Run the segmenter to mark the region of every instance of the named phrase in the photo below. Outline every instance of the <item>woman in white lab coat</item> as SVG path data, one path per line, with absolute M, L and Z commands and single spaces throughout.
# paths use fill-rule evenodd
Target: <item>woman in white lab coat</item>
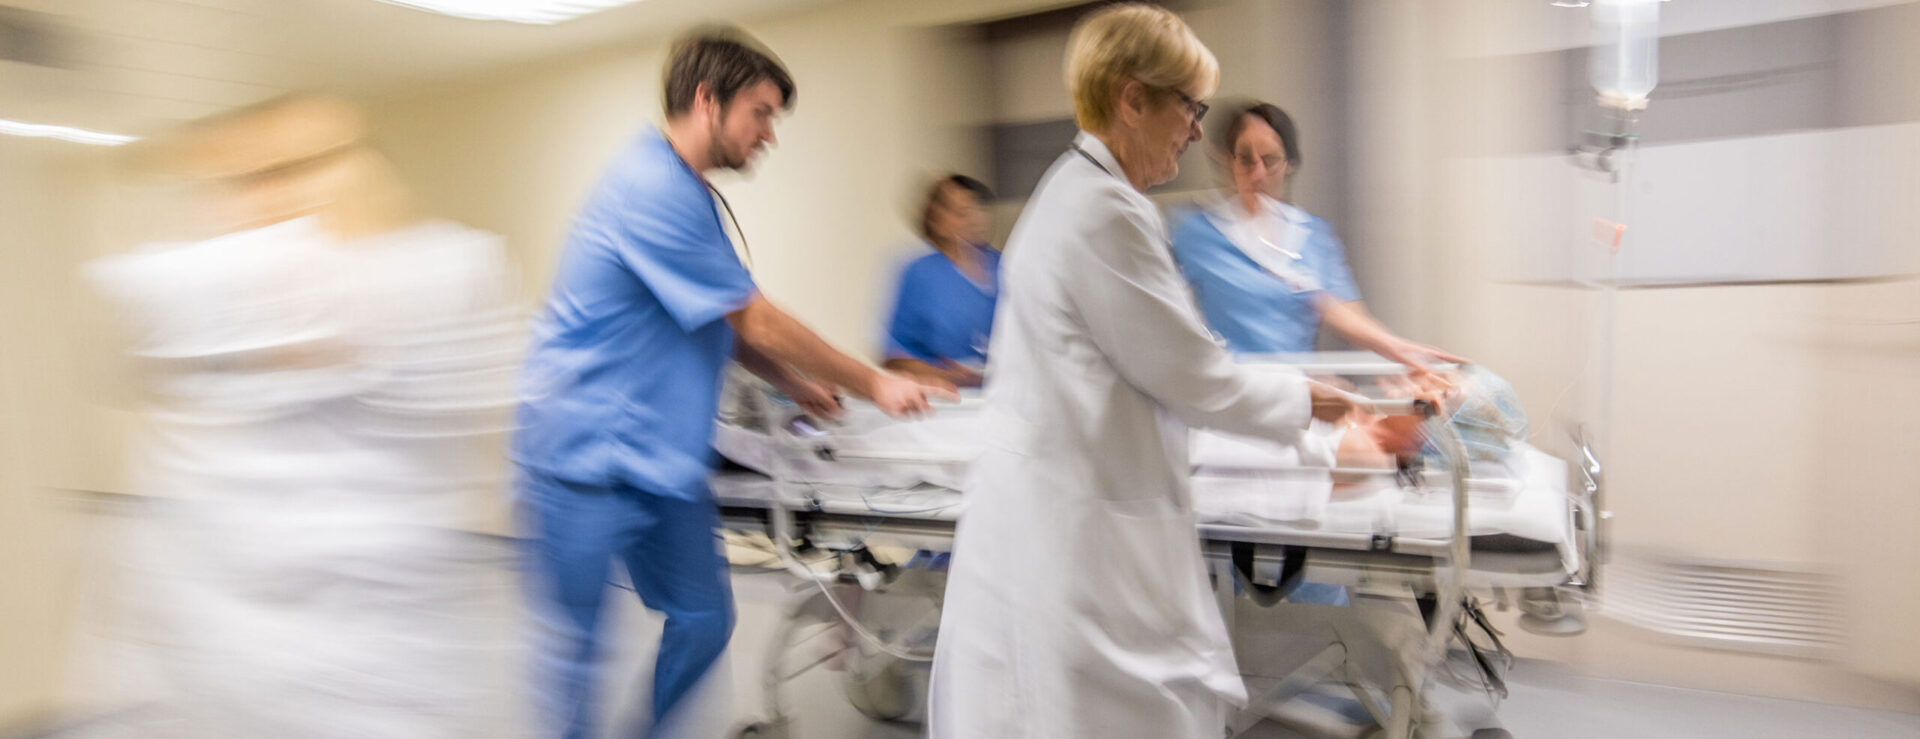
M 1218 75 L 1217 62 L 1178 17 L 1156 6 L 1118 5 L 1089 15 L 1071 33 L 1066 73 L 1081 134 L 1045 175 L 1008 242 L 1002 297 L 990 352 L 987 449 L 971 469 L 933 672 L 929 728 L 932 739 L 1218 737 L 1229 705 L 1244 704 L 1246 695 L 1204 567 L 1188 485 L 1187 428 L 1205 427 L 1292 443 L 1312 417 L 1339 418 L 1348 408 L 1340 396 L 1297 375 L 1247 371 L 1213 342 L 1172 259 L 1162 218 L 1142 191 L 1176 175 L 1178 156 L 1195 140 Z

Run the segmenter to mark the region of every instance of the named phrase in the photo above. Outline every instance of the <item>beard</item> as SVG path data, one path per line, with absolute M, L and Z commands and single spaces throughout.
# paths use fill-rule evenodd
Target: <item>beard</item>
M 750 154 L 741 154 L 733 152 L 726 144 L 727 139 L 720 119 L 713 123 L 710 133 L 709 159 L 716 167 L 737 171 L 746 169 L 750 159 Z M 720 117 L 724 121 L 726 111 L 723 106 Z

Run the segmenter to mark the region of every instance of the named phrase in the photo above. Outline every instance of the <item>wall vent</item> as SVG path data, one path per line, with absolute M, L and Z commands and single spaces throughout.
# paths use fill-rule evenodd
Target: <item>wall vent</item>
M 1834 576 L 1810 569 L 1785 569 L 1772 565 L 1721 562 L 1669 556 L 1627 556 L 1623 554 L 1608 566 L 1609 579 L 1601 598 L 1605 616 L 1705 647 L 1800 658 L 1830 657 L 1842 645 L 1844 634 L 1839 584 Z

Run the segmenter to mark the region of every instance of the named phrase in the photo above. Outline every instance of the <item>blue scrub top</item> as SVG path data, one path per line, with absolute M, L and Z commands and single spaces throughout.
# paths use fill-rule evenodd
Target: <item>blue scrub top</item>
M 522 378 L 512 457 L 516 463 L 561 480 L 602 487 L 622 487 L 687 500 L 708 499 L 707 479 L 716 460 L 710 446 L 721 378 L 735 338 L 724 316 L 745 306 L 757 292 L 752 278 L 736 256 L 705 182 L 676 154 L 658 130 L 649 128 L 618 156 L 579 213 L 565 244 L 551 292 L 535 325 L 533 343 Z
M 1195 208 L 1177 211 L 1172 218 L 1172 243 L 1174 256 L 1189 283 L 1210 328 L 1225 340 L 1230 351 L 1241 354 L 1314 352 L 1321 318 L 1312 301 L 1322 291 L 1343 302 L 1360 300 L 1341 244 L 1326 221 L 1292 208 L 1288 214 L 1308 229 L 1308 235 L 1294 264 L 1319 282 L 1319 290 L 1298 291 L 1257 263 L 1228 238 L 1209 211 Z
M 946 360 L 975 365 L 983 363 L 994 318 L 999 284 L 999 251 L 976 245 L 987 276 L 984 284 L 974 282 L 943 254 L 937 252 L 915 259 L 901 271 L 897 295 L 886 335 L 886 358 L 891 359 L 917 359 L 939 367 Z

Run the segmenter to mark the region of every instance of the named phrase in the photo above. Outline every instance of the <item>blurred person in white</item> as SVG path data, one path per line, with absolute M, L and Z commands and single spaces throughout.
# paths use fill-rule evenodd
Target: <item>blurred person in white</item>
M 145 663 L 101 666 L 149 671 L 145 707 L 113 723 L 133 735 L 212 737 L 445 737 L 514 734 L 505 686 L 511 629 L 501 624 L 512 598 L 486 599 L 510 556 L 489 561 L 487 539 L 461 531 L 477 522 L 477 494 L 492 490 L 521 340 L 501 241 L 492 234 L 412 216 L 393 171 L 368 144 L 361 112 L 338 98 L 301 94 L 191 124 L 156 152 L 168 168 L 192 181 L 222 235 L 196 242 L 151 245 L 87 265 L 86 276 L 116 308 L 142 385 L 147 436 L 135 451 L 133 491 L 154 497 L 143 535 L 122 540 L 114 578 L 126 638 L 145 648 L 124 656 Z
M 1200 125 L 1219 74 L 1216 60 L 1177 16 L 1153 5 L 1121 4 L 1101 8 L 1078 23 L 1068 39 L 1066 76 L 1080 133 L 1044 176 L 1010 237 L 987 382 L 986 449 L 975 461 L 965 486 L 968 507 L 958 526 L 933 670 L 928 731 L 934 739 L 1058 739 L 1064 737 L 1191 739 L 1220 736 L 1229 704 L 1245 704 L 1247 694 L 1204 566 L 1189 486 L 1188 427 L 1210 428 L 1295 446 L 1313 419 L 1339 420 L 1353 408 L 1345 395 L 1298 375 L 1245 368 L 1213 341 L 1171 256 L 1163 221 L 1144 191 L 1175 176 L 1183 150 L 1201 137 Z

